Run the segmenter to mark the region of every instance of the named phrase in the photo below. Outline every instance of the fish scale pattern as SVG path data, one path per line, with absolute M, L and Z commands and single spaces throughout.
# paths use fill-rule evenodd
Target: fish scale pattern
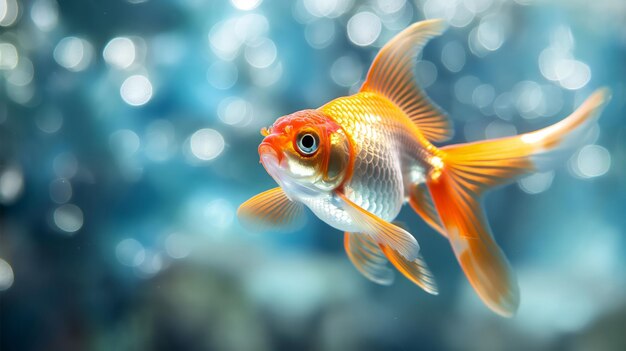
M 415 148 L 411 142 L 405 144 L 404 141 L 413 140 L 409 135 L 414 132 L 412 122 L 394 105 L 386 99 L 375 93 L 362 92 L 355 95 L 334 100 L 321 108 L 323 112 L 338 123 L 351 138 L 356 155 L 352 177 L 345 185 L 346 195 L 354 202 L 368 211 L 387 221 L 393 220 L 400 211 L 405 198 L 404 189 L 402 156 L 407 153 L 406 147 L 411 150 Z

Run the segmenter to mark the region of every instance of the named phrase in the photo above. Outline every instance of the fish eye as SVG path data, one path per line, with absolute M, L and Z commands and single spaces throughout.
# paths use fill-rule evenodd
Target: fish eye
M 298 135 L 296 145 L 299 152 L 304 156 L 310 156 L 314 154 L 318 149 L 318 139 L 317 135 L 311 132 L 305 132 Z

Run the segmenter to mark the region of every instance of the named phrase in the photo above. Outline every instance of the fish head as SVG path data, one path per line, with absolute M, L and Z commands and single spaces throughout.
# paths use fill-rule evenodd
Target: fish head
M 318 110 L 303 110 L 280 118 L 269 128 L 261 131 L 265 137 L 258 149 L 261 162 L 266 170 L 291 198 L 310 197 L 329 192 L 339 187 L 349 174 L 352 162 L 352 148 L 349 138 L 339 124 Z

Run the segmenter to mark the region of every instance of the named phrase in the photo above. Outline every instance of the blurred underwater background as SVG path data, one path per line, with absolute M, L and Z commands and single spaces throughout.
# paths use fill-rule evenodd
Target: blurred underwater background
M 0 350 L 622 350 L 626 349 L 626 1 L 620 0 L 143 0 L 0 0 Z M 334 98 L 357 91 L 377 50 L 407 25 L 425 18 L 445 18 L 452 27 L 425 47 L 415 70 L 419 83 L 455 122 L 455 143 L 512 135 L 545 127 L 569 115 L 592 91 L 601 86 L 610 86 L 614 95 L 585 146 L 554 171 L 532 175 L 490 194 L 484 202 L 493 233 L 517 272 L 522 299 L 518 314 L 510 320 L 499 317 L 482 304 L 460 270 L 448 243 L 406 206 L 398 219 L 409 226 L 436 278 L 441 294 L 432 297 L 398 274 L 395 284 L 386 288 L 369 282 L 354 269 L 343 251 L 343 234 L 310 215 L 306 226 L 293 233 L 252 233 L 239 226 L 235 213 L 240 202 L 276 185 L 258 161 L 259 130 L 281 116 L 301 109 L 318 107 Z

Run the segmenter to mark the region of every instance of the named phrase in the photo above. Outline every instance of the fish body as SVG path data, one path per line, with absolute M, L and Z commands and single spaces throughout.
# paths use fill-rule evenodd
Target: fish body
M 261 131 L 265 137 L 258 149 L 262 165 L 280 186 L 255 196 L 240 206 L 238 213 L 240 220 L 257 228 L 287 228 L 301 220 L 305 206 L 329 225 L 344 232 L 344 246 L 349 259 L 363 275 L 378 284 L 390 284 L 395 277 L 387 261 L 406 277 L 430 293 L 436 294 L 438 290 L 433 276 L 421 255 L 417 241 L 408 231 L 392 223 L 406 202 L 433 228 L 447 239 L 469 281 L 486 305 L 502 316 L 512 316 L 519 306 L 519 292 L 515 276 L 503 253 L 494 241 L 480 203 L 483 193 L 495 187 L 512 182 L 522 176 L 551 167 L 558 158 L 582 145 L 589 128 L 609 99 L 609 91 L 603 88 L 591 95 L 572 115 L 549 127 L 517 136 L 438 148 L 432 143 L 446 141 L 452 136 L 452 125 L 443 111 L 431 101 L 415 83 L 413 68 L 416 56 L 429 39 L 443 33 L 446 26 L 440 19 L 414 23 L 385 45 L 374 60 L 365 82 L 357 94 L 338 98 L 316 109 L 299 111 L 279 118 L 270 128 Z
M 409 195 L 405 190 L 413 184 L 425 180 L 425 173 L 429 167 L 427 159 L 432 156 L 427 149 L 434 148 L 421 134 L 415 124 L 396 106 L 386 98 L 374 92 L 362 92 L 352 96 L 338 98 L 320 108 L 320 112 L 341 126 L 351 138 L 355 157 L 351 176 L 343 185 L 346 196 L 357 205 L 386 221 L 391 222 L 396 218 Z M 339 230 L 353 232 L 359 230 L 352 223 L 351 217 L 338 207 L 331 204 L 332 192 L 318 199 L 304 199 L 304 203 L 321 219 Z

